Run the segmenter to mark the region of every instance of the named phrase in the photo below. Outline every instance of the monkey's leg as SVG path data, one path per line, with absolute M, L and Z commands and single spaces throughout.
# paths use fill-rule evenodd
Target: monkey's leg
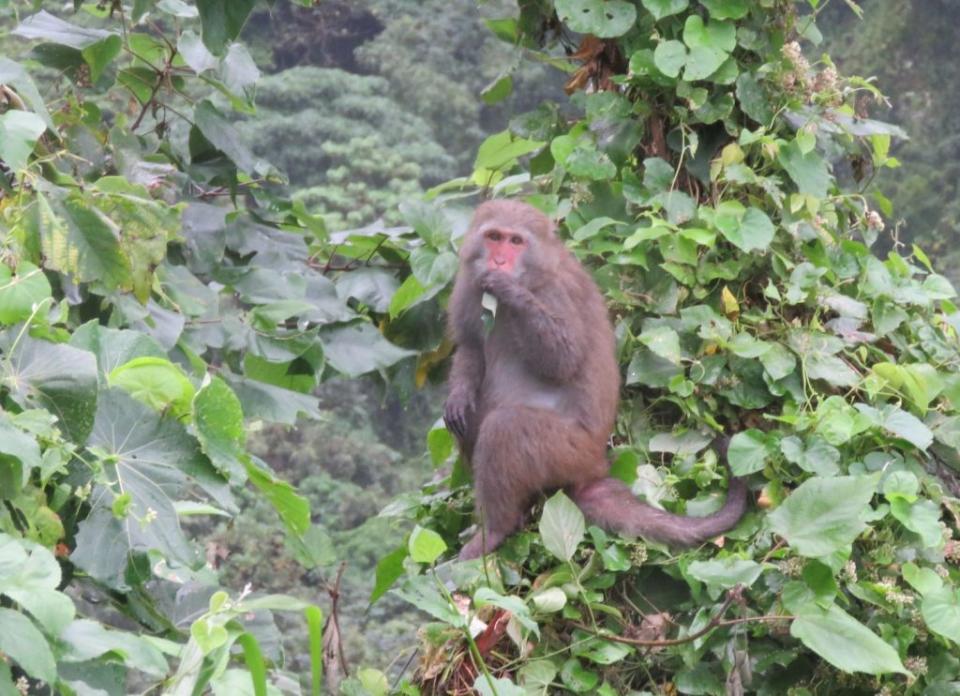
M 539 492 L 571 485 L 583 480 L 605 475 L 608 466 L 603 456 L 604 438 L 589 433 L 576 423 L 551 411 L 526 407 L 502 407 L 486 415 L 480 426 L 472 459 L 477 501 L 483 529 L 463 547 L 460 559 L 474 558 L 493 550 L 509 535 L 520 527 L 531 501 Z

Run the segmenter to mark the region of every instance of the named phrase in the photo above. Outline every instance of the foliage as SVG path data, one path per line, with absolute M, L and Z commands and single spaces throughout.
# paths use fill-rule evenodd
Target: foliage
M 389 299 L 400 283 L 392 270 L 407 257 L 401 231 L 344 232 L 332 239 L 320 218 L 274 193 L 277 170 L 251 152 L 227 112 L 253 113 L 252 90 L 259 73 L 244 46 L 235 39 L 256 2 L 137 2 L 129 5 L 75 3 L 77 14 L 32 10 L 15 27 L 21 61 L 0 57 L 0 430 L 0 635 L 0 692 L 32 689 L 45 681 L 56 693 L 127 693 L 128 682 L 174 694 L 241 689 L 259 694 L 271 690 L 319 689 L 319 610 L 293 598 L 243 593 L 232 599 L 219 590 L 216 574 L 184 533 L 185 520 L 236 513 L 234 491 L 249 483 L 275 510 L 300 563 L 308 569 L 328 563 L 306 500 L 246 448 L 247 428 L 262 421 L 292 424 L 299 415 L 318 416 L 314 387 L 329 376 L 385 372 L 414 355 L 383 338 Z M 302 612 L 308 617 L 312 673 L 286 674 L 271 612 Z
M 561 47 L 578 62 L 568 82 L 575 116 L 561 119 L 555 104 L 515 118 L 509 131 L 492 136 L 480 147 L 472 176 L 437 189 L 438 203 L 412 223 L 430 249 L 392 300 L 391 312 L 401 311 L 447 282 L 448 230 L 456 226 L 458 197 L 478 189 L 525 198 L 561 220 L 572 251 L 592 269 L 615 315 L 625 392 L 612 455 L 614 473 L 652 504 L 688 514 L 707 514 L 722 503 L 722 467 L 708 447 L 712 430 L 729 432 L 732 472 L 747 478 L 757 504 L 738 526 L 715 544 L 684 552 L 621 538 L 591 527 L 563 495 L 546 501 L 538 529 L 517 534 L 483 565 L 430 563 L 442 545 L 454 551 L 470 514 L 465 476 L 446 430 L 436 428 L 427 438 L 433 462 L 444 470 L 414 506 L 408 498 L 382 513 L 413 519 L 419 524 L 407 543 L 379 563 L 374 598 L 390 589 L 434 619 L 424 630 L 419 687 L 429 693 L 577 693 L 677 692 L 694 694 L 947 693 L 960 681 L 960 569 L 958 456 L 960 321 L 953 288 L 918 247 L 877 255 L 885 223 L 866 192 L 869 171 L 897 165 L 888 153 L 900 129 L 866 117 L 863 106 L 882 97 L 868 81 L 839 75 L 828 57 L 811 62 L 800 45 L 818 41 L 820 3 L 728 0 L 559 0 L 520 4 L 519 16 L 494 23 L 497 34 L 550 63 Z M 423 541 L 428 530 L 444 542 Z

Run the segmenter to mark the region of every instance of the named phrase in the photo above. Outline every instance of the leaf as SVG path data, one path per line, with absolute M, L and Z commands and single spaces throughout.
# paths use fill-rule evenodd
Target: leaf
M 596 687 L 599 682 L 599 675 L 595 672 L 585 669 L 579 661 L 575 658 L 570 658 L 564 664 L 561 670 L 561 678 L 565 686 L 575 693 L 585 693 L 590 691 Z
M 778 160 L 797 186 L 800 192 L 818 198 L 825 198 L 832 179 L 826 161 L 815 151 L 811 151 L 804 154 L 795 140 L 781 146 L 778 152 Z
M 763 570 L 763 566 L 755 561 L 728 557 L 728 558 L 706 561 L 694 561 L 688 567 L 686 572 L 690 576 L 706 584 L 711 590 L 711 596 L 715 598 L 719 596 L 720 590 L 729 589 L 739 585 L 749 588 L 759 577 Z
M 863 516 L 874 493 L 878 480 L 876 476 L 845 476 L 830 478 L 814 477 L 804 482 L 775 510 L 767 518 L 770 528 L 776 533 L 784 537 L 796 552 L 807 557 L 819 558 L 838 552 L 848 551 L 852 543 L 867 526 Z
M 5 608 L 0 608 L 0 651 L 15 662 L 29 675 L 37 679 L 53 684 L 56 680 L 56 665 L 50 646 L 44 637 L 29 619 L 21 613 Z
M 515 137 L 509 130 L 504 130 L 488 137 L 479 145 L 474 163 L 474 170 L 496 170 L 509 167 L 519 157 L 541 149 L 546 144 L 545 142 Z
M 411 533 L 408 543 L 409 557 L 417 563 L 431 564 L 439 558 L 448 547 L 440 535 L 429 529 L 416 525 Z
M 249 15 L 256 3 L 256 0 L 197 0 L 196 4 L 199 12 L 202 29 L 203 40 L 207 47 L 216 55 L 221 55 L 229 42 L 235 40 L 239 35 Z
M 725 238 L 744 252 L 751 252 L 757 250 L 766 250 L 773 239 L 776 228 L 766 214 L 758 208 L 751 207 L 747 209 L 737 225 L 723 225 L 720 229 Z
M 480 587 L 474 595 L 474 602 L 478 609 L 488 605 L 492 605 L 506 610 L 539 639 L 540 633 L 538 624 L 532 618 L 529 609 L 520 597 L 513 595 L 502 595 L 488 587 Z
M 624 0 L 555 0 L 555 6 L 558 17 L 575 32 L 594 35 L 600 38 L 612 38 L 624 34 L 632 28 L 636 21 L 636 7 L 631 3 Z
M 480 696 L 526 696 L 526 691 L 517 685 L 509 679 L 502 677 L 491 677 L 480 671 L 474 681 L 473 690 Z
M 324 328 L 319 335 L 329 364 L 348 377 L 355 377 L 365 373 L 390 367 L 404 358 L 416 355 L 415 351 L 400 348 L 391 343 L 371 324 L 365 322 Z
M 112 61 L 120 54 L 123 43 L 120 36 L 113 34 L 82 49 L 81 54 L 90 68 L 90 81 L 96 83 L 100 78 L 103 72 Z
M 404 561 L 409 555 L 408 546 L 401 546 L 383 557 L 377 562 L 375 573 L 375 583 L 368 602 L 372 604 L 385 594 L 404 573 Z
M 750 6 L 747 0 L 701 0 L 701 2 L 708 10 L 713 19 L 740 19 L 748 14 Z
M 0 363 L 0 374 L 11 391 L 12 398 L 23 408 L 45 408 L 59 418 L 58 425 L 67 437 L 78 443 L 84 443 L 93 426 L 98 396 L 96 361 L 91 353 L 61 344 L 56 344 L 23 336 L 14 347 L 10 345 L 11 334 L 0 336 L 0 347 L 8 358 Z
M 255 174 L 260 168 L 261 164 L 253 155 L 232 123 L 225 118 L 209 100 L 202 100 L 194 108 L 194 125 L 208 142 L 225 155 L 240 169 L 249 174 Z M 239 5 L 249 2 L 251 6 L 254 0 L 229 0 Z
M 39 137 L 45 132 L 47 126 L 44 120 L 40 115 L 30 112 L 15 109 L 11 109 L 0 115 L 0 160 L 13 171 L 19 173 L 27 167 L 29 157 L 33 150 Z
M 943 586 L 943 587 L 925 592 L 921 605 L 921 613 L 927 626 L 934 632 L 952 641 L 955 645 L 960 646 L 960 591 L 951 586 Z
M 0 264 L 0 324 L 13 324 L 26 319 L 33 313 L 34 307 L 50 297 L 52 293 L 50 284 L 43 271 L 27 261 L 21 261 L 14 276 L 6 265 Z
M 132 280 L 130 261 L 122 253 L 119 241 L 119 228 L 100 211 L 86 200 L 76 195 L 72 195 L 63 200 L 48 201 L 42 194 L 38 194 L 34 206 L 33 214 L 48 269 L 59 271 L 73 278 L 74 282 L 98 282 L 110 289 L 128 286 Z
M 675 364 L 680 364 L 682 355 L 677 331 L 667 326 L 659 326 L 642 331 L 639 337 L 640 342 L 647 346 L 653 353 Z
M 121 388 L 138 400 L 159 411 L 171 406 L 175 414 L 184 415 L 190 413 L 190 403 L 194 396 L 194 387 L 180 366 L 175 364 L 164 358 L 152 357 L 139 357 L 115 368 L 108 375 L 109 385 Z
M 99 29 L 76 26 L 54 16 L 43 10 L 36 14 L 25 18 L 11 33 L 29 39 L 38 39 L 52 43 L 71 47 L 79 50 L 99 42 L 111 36 L 111 32 Z
M 864 672 L 870 674 L 898 673 L 909 674 L 901 662 L 896 650 L 858 621 L 835 605 L 823 610 L 814 603 L 809 603 L 791 624 L 790 633 L 832 665 L 846 672 Z
M 266 497 L 277 512 L 280 518 L 291 533 L 298 536 L 306 534 L 310 527 L 310 504 L 306 498 L 298 494 L 296 489 L 290 484 L 274 476 L 268 469 L 265 463 L 255 457 L 244 455 L 243 462 L 246 466 L 246 471 L 250 480 Z
M 806 471 L 825 477 L 836 476 L 840 470 L 839 464 L 841 458 L 840 451 L 824 440 L 815 436 L 807 438 L 805 444 L 799 437 L 791 436 L 781 440 L 780 448 L 786 459 Z
M 578 545 L 583 538 L 585 530 L 585 523 L 583 515 L 579 508 L 561 491 L 557 491 L 545 504 L 539 525 L 539 529 L 544 545 L 551 554 L 563 561 L 569 561 L 576 551 Z
M 92 620 L 80 619 L 68 626 L 61 637 L 66 647 L 64 661 L 77 663 L 90 661 L 111 653 L 122 656 L 125 664 L 149 675 L 162 678 L 168 675 L 169 666 L 162 653 L 151 642 L 132 633 L 108 628 Z
M 731 470 L 735 476 L 745 476 L 763 470 L 770 455 L 770 444 L 767 437 L 763 432 L 756 429 L 750 429 L 734 434 L 729 443 L 727 457 Z
M 665 75 L 669 77 L 674 78 L 678 76 L 680 71 L 686 62 L 687 53 L 687 49 L 682 42 L 675 40 L 667 40 L 659 43 L 654 52 L 654 62 L 657 68 Z
M 186 30 L 180 36 L 178 42 L 178 52 L 190 68 L 199 75 L 209 70 L 216 69 L 221 62 L 211 54 L 197 34 L 191 30 Z
M 940 520 L 941 512 L 939 506 L 932 501 L 925 499 L 911 502 L 901 497 L 896 497 L 890 501 L 890 513 L 908 529 L 920 536 L 925 548 L 939 548 L 943 546 L 944 540 Z
M 204 452 L 219 471 L 236 483 L 242 483 L 245 478 L 243 459 L 245 455 L 246 433 L 244 425 L 242 405 L 237 396 L 224 380 L 215 376 L 197 392 L 193 400 L 193 419 L 196 430 L 197 437 Z
M 642 4 L 647 11 L 657 20 L 680 13 L 687 8 L 689 4 L 689 0 L 641 0 Z

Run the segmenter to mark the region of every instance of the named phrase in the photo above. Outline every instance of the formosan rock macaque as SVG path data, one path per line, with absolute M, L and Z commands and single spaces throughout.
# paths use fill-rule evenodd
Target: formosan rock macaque
M 460 559 L 471 559 L 493 550 L 522 524 L 529 506 L 540 492 L 564 488 L 590 520 L 608 529 L 676 545 L 694 545 L 728 530 L 742 517 L 748 493 L 742 480 L 731 478 L 726 504 L 716 514 L 698 518 L 672 514 L 639 502 L 626 484 L 610 477 L 605 447 L 616 417 L 620 383 L 613 330 L 601 293 L 592 279 L 555 234 L 554 224 L 534 207 L 517 201 L 497 200 L 479 205 L 461 247 L 460 265 L 449 306 L 449 329 L 456 346 L 443 419 L 472 467 L 482 528 L 461 550 Z M 483 312 L 492 304 L 485 294 L 496 299 L 492 327 L 485 326 Z

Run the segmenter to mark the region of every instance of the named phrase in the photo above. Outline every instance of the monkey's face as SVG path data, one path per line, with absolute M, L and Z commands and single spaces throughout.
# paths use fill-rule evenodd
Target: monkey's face
M 511 229 L 507 227 L 493 226 L 483 230 L 484 270 L 493 270 L 505 272 L 514 276 L 519 276 L 523 269 L 523 261 L 530 243 L 528 232 L 524 230 Z

